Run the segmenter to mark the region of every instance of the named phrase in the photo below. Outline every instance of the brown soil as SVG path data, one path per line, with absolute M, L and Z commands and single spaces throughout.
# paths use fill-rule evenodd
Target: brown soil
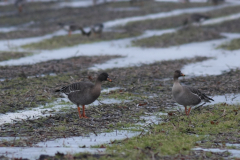
M 54 73 L 56 74 L 60 73 L 64 73 L 78 71 L 82 70 L 94 65 L 95 64 L 104 63 L 104 62 L 113 58 L 117 58 L 121 56 L 97 56 L 93 57 L 83 56 L 77 56 L 79 57 L 68 58 L 70 59 L 58 60 L 53 60 L 45 62 L 38 63 L 33 65 L 10 66 L 1 66 L 0 69 L 0 78 L 4 78 L 8 79 L 11 78 L 22 77 L 24 78 L 30 76 L 41 76 L 42 74 L 46 74 L 46 75 Z

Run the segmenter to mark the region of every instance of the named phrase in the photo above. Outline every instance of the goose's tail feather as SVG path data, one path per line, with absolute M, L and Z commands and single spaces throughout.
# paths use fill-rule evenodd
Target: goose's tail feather
M 204 94 L 202 94 L 205 101 L 208 102 L 215 101 L 213 99 L 209 97 Z

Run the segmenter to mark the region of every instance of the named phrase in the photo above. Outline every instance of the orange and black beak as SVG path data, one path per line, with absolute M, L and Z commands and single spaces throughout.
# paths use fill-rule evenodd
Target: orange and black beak
M 185 74 L 181 73 L 181 76 L 185 76 Z
M 113 81 L 109 78 L 107 78 L 107 81 L 111 82 Z

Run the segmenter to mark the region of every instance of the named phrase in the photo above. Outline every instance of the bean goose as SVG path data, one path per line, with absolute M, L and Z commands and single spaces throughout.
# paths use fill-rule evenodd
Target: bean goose
M 79 28 L 81 31 L 82 35 L 89 37 L 91 34 L 91 30 L 87 32 L 81 27 Z
M 26 0 L 15 0 L 15 6 L 18 8 L 18 12 L 21 13 L 22 12 L 22 8 L 23 6 L 26 2 Z
M 173 97 L 177 103 L 184 106 L 185 108 L 185 112 L 188 116 L 191 110 L 191 106 L 194 106 L 198 104 L 202 101 L 209 102 L 214 101 L 214 100 L 210 98 L 203 93 L 202 93 L 197 89 L 192 87 L 186 86 L 182 86 L 179 82 L 178 78 L 182 76 L 186 76 L 179 70 L 176 70 L 174 74 L 174 82 L 172 90 Z M 188 108 L 187 110 L 187 106 L 190 106 L 189 110 Z
M 67 95 L 69 100 L 73 103 L 77 105 L 78 108 L 79 118 L 88 118 L 85 114 L 85 105 L 91 104 L 93 102 L 100 96 L 101 90 L 101 85 L 103 81 L 108 81 L 112 82 L 112 81 L 107 73 L 101 73 L 98 77 L 95 83 L 95 84 L 87 82 L 79 82 L 71 84 L 67 86 L 62 87 L 62 88 L 55 91 L 56 92 L 61 92 Z M 81 114 L 79 105 L 82 105 L 83 113 Z
M 191 15 L 191 20 L 192 22 L 196 22 L 200 23 L 210 18 L 210 16 L 196 13 Z
M 100 24 L 96 24 L 91 27 L 92 32 L 96 35 L 97 35 L 97 34 L 101 36 L 103 28 L 104 28 L 104 26 L 101 22 Z
M 189 17 L 183 20 L 182 24 L 184 25 L 182 26 L 186 26 L 194 22 L 199 24 L 199 25 L 204 21 L 211 18 L 209 17 L 211 16 L 195 13 L 193 14 Z
M 77 30 L 81 30 L 81 27 L 77 25 L 73 24 L 69 24 L 61 23 L 62 22 L 58 23 L 59 26 L 65 30 L 68 31 L 68 34 L 70 37 L 72 32 Z

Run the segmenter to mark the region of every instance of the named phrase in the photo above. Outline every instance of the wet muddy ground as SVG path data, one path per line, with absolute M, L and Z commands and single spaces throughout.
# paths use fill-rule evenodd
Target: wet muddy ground
M 102 97 L 115 98 L 123 100 L 132 97 L 133 101 L 124 103 L 107 105 L 107 104 L 87 108 L 86 113 L 89 119 L 79 120 L 76 108 L 66 109 L 63 112 L 55 113 L 55 115 L 48 116 L 34 120 L 27 120 L 16 122 L 13 124 L 5 124 L 1 126 L 1 136 L 6 136 L 29 137 L 20 141 L 12 142 L 5 142 L 2 146 L 30 146 L 40 141 L 66 137 L 84 135 L 90 133 L 98 133 L 104 130 L 112 130 L 133 125 L 137 122 L 140 116 L 146 113 L 151 113 L 163 111 L 167 108 L 173 108 L 175 105 L 171 95 L 172 80 L 171 79 L 173 73 L 172 70 L 179 69 L 185 64 L 204 60 L 207 58 L 199 58 L 187 60 L 171 61 L 159 62 L 154 64 L 128 68 L 124 69 L 111 69 L 107 71 L 113 80 L 113 83 L 108 83 L 104 84 L 104 87 L 112 87 L 116 86 L 124 88 L 116 91 L 112 91 L 108 93 L 103 93 Z M 240 70 L 235 70 L 219 76 L 195 77 L 180 81 L 186 85 L 193 85 L 210 96 L 217 95 L 223 95 L 229 93 L 239 93 L 240 88 L 235 86 L 240 86 Z M 81 77 L 85 77 L 87 78 L 94 73 L 87 71 L 83 72 L 80 72 Z M 53 88 L 58 86 L 60 81 L 55 81 L 56 86 L 50 86 Z M 65 79 L 64 83 L 69 83 L 73 81 Z M 170 78 L 170 80 L 162 81 L 165 78 Z M 47 83 L 50 83 L 45 79 L 43 80 Z M 12 101 L 17 104 L 19 101 Z M 56 80 L 58 75 L 53 78 Z M 50 90 L 48 94 L 52 94 Z M 21 109 L 20 107 L 16 109 Z
M 56 2 L 50 2 L 40 3 L 31 3 L 27 4 L 23 9 L 23 13 L 18 14 L 16 10 L 13 6 L 3 10 L 3 14 L 5 13 L 4 10 L 8 10 L 5 12 L 14 12 L 14 15 L 5 16 L 1 16 L 0 23 L 2 28 L 3 27 L 22 25 L 25 25 L 31 22 L 34 24 L 31 24 L 21 31 L 14 31 L 0 34 L 0 39 L 11 39 L 29 37 L 37 36 L 41 36 L 45 34 L 50 33 L 59 29 L 57 23 L 61 22 L 66 23 L 74 23 L 79 25 L 83 27 L 87 27 L 98 23 L 102 23 L 106 21 L 122 18 L 143 15 L 160 12 L 165 12 L 170 11 L 175 9 L 184 8 L 205 6 L 209 6 L 211 4 L 203 3 L 180 4 L 168 3 L 162 3 L 151 1 L 147 1 L 143 5 L 137 6 L 140 10 L 127 11 L 123 11 L 119 10 L 115 11 L 114 8 L 134 7 L 128 2 L 124 2 L 108 3 L 90 7 L 84 8 L 62 8 L 52 7 L 57 6 Z M 6 6 L 0 6 L 0 10 L 2 11 L 2 8 L 6 8 Z
M 116 91 L 112 91 L 109 93 L 103 93 L 102 98 L 116 98 L 122 100 L 128 99 L 132 96 L 133 101 L 114 105 L 101 105 L 92 107 L 87 109 L 86 114 L 92 119 L 90 123 L 89 119 L 83 120 L 79 120 L 77 109 L 68 109 L 61 113 L 35 120 L 27 120 L 23 123 L 17 121 L 14 125 L 17 126 L 13 128 L 12 124 L 3 125 L 1 129 L 6 131 L 0 133 L 2 137 L 11 134 L 17 133 L 17 135 L 11 135 L 14 136 L 26 137 L 34 135 L 35 140 L 31 140 L 33 144 L 44 139 L 39 139 L 35 136 L 35 132 L 28 132 L 33 129 L 31 124 L 37 124 L 36 129 L 40 132 L 44 132 L 44 138 L 49 139 L 62 137 L 77 136 L 94 132 L 99 132 L 103 129 L 114 129 L 114 126 L 118 128 L 127 124 L 135 124 L 138 118 L 146 112 L 152 113 L 155 112 L 163 111 L 165 107 L 173 103 L 171 96 L 171 92 L 168 88 L 172 86 L 171 80 L 166 82 L 159 81 L 164 78 L 172 78 L 172 68 L 181 68 L 184 64 L 201 61 L 207 59 L 199 57 L 199 58 L 188 60 L 173 61 L 169 61 L 148 65 L 144 65 L 140 67 L 135 67 L 124 69 L 118 69 L 106 70 L 113 80 L 113 83 L 107 83 L 102 86 L 107 87 L 118 87 L 125 88 Z M 57 88 L 73 81 L 72 79 L 65 79 L 61 82 L 62 79 L 56 80 L 62 75 L 57 75 L 52 78 L 55 81 L 55 85 L 50 88 Z M 77 77 L 81 77 L 87 80 L 89 76 L 96 75 L 94 72 L 86 71 L 83 72 L 79 71 Z M 45 85 L 45 90 L 39 89 L 42 93 L 38 93 L 40 96 L 45 91 L 46 96 L 57 97 L 57 94 L 53 95 L 53 90 L 46 86 Z M 18 100 L 14 101 L 12 96 L 11 100 L 20 107 L 15 109 L 21 109 L 21 104 Z M 62 132 L 54 132 L 55 129 L 61 127 L 61 126 L 65 128 Z M 74 129 L 76 126 L 81 125 L 81 128 L 72 132 L 70 128 Z M 43 79 L 49 87 L 52 81 L 47 81 L 47 77 Z M 31 78 L 32 83 L 32 87 L 36 78 Z M 30 82 L 23 79 L 21 83 L 28 83 Z M 95 126 L 93 130 L 89 130 L 89 126 Z M 31 94 L 31 92 L 25 93 L 23 91 L 22 95 Z M 45 126 L 46 122 L 49 126 L 47 129 Z M 137 104 L 143 104 L 138 108 Z M 68 124 L 66 129 L 64 123 Z M 7 99 L 5 96 L 1 99 Z M 18 129 L 22 129 L 20 133 Z M 40 133 L 39 136 L 43 138 Z M 23 141 L 29 141 L 28 139 Z M 23 146 L 20 143 L 19 146 Z M 68 74 L 69 76 L 73 74 Z M 26 130 L 22 128 L 26 128 Z
M 188 122 L 182 112 L 176 112 L 176 105 L 171 95 L 172 79 L 174 70 L 181 69 L 187 64 L 199 62 L 210 59 L 206 57 L 196 57 L 191 59 L 186 59 L 158 62 L 151 64 L 143 64 L 134 67 L 120 68 L 112 68 L 105 70 L 113 80 L 113 83 L 104 83 L 102 88 L 119 87 L 121 88 L 114 91 L 102 93 L 99 101 L 109 98 L 114 98 L 123 102 L 116 104 L 101 104 L 97 106 L 91 106 L 87 107 L 86 112 L 88 119 L 79 119 L 76 106 L 68 102 L 62 101 L 58 103 L 66 106 L 57 111 L 50 112 L 46 111 L 42 117 L 35 119 L 29 118 L 11 123 L 7 123 L 0 126 L 0 137 L 22 137 L 22 139 L 18 139 L 6 141 L 0 141 L 0 147 L 20 147 L 33 146 L 39 142 L 75 136 L 86 136 L 90 134 L 97 135 L 102 132 L 108 132 L 118 130 L 130 129 L 141 132 L 140 137 L 142 133 L 147 136 L 148 132 L 154 135 L 159 132 L 164 133 L 157 129 L 153 129 L 158 126 L 150 125 L 143 127 L 138 124 L 146 122 L 139 117 L 161 112 L 167 112 L 168 116 L 162 117 L 164 122 L 170 122 L 177 123 L 173 117 L 180 117 L 177 122 L 186 123 L 183 128 L 186 135 L 199 134 L 194 129 L 194 125 L 190 126 L 186 125 Z M 39 63 L 33 65 L 15 66 L 4 66 L 0 67 L 0 78 L 4 79 L 1 83 L 0 113 L 13 112 L 31 108 L 35 108 L 42 105 L 48 108 L 54 107 L 50 104 L 58 98 L 63 98 L 62 95 L 54 93 L 54 90 L 68 84 L 79 81 L 89 81 L 94 82 L 97 76 L 101 71 L 94 71 L 87 69 L 95 64 L 99 64 L 121 56 L 106 56 L 102 55 L 89 57 L 83 56 L 60 60 L 55 60 Z M 10 16 L 3 16 L 4 18 L 0 19 L 6 26 L 27 23 L 31 19 L 37 22 L 32 25 L 38 27 L 46 26 L 46 32 L 20 32 L 16 34 L 13 32 L 3 34 L 2 38 L 8 34 L 12 36 L 6 38 L 16 38 L 40 35 L 54 31 L 57 26 L 52 25 L 59 21 L 71 21 L 82 18 L 81 25 L 86 26 L 98 22 L 137 15 L 167 11 L 178 8 L 190 7 L 186 4 L 179 4 L 169 5 L 166 3 L 147 3 L 143 6 L 135 6 L 142 9 L 127 12 L 111 11 L 114 14 L 110 14 L 108 8 L 130 7 L 129 2 L 112 3 L 86 8 L 71 8 L 59 9 L 59 13 L 52 11 L 51 7 L 56 5 L 53 1 L 52 3 L 33 4 L 20 15 L 16 13 Z M 240 69 L 234 69 L 217 76 L 192 77 L 190 74 L 187 78 L 180 79 L 183 84 L 197 87 L 209 96 L 231 94 L 240 94 Z M 188 148 L 181 148 L 176 154 L 167 156 L 156 152 L 156 148 L 147 145 L 144 147 L 134 146 L 134 158 L 138 158 L 137 154 L 142 155 L 146 158 L 165 159 L 210 159 L 229 158 L 230 154 L 228 152 L 216 153 L 201 151 L 192 151 Z M 202 31 L 197 34 L 191 34 L 191 30 L 195 33 L 197 33 L 199 28 L 195 28 L 182 31 L 185 35 L 189 35 L 195 39 L 187 39 L 186 41 L 178 40 L 181 42 L 187 43 L 195 41 L 203 41 L 216 38 L 220 38 L 219 33 L 230 27 L 229 32 L 238 32 L 238 20 L 234 20 L 217 25 L 213 25 L 218 29 L 215 31 L 211 30 L 211 26 L 203 27 Z M 219 147 L 215 144 L 226 142 L 235 143 L 239 143 L 239 138 L 230 138 L 233 137 L 239 137 L 236 127 L 240 121 L 234 121 L 233 130 L 224 130 L 216 133 L 210 138 L 195 145 L 208 148 Z M 111 154 L 90 154 L 66 155 L 58 153 L 55 158 L 64 159 L 88 159 L 119 159 L 129 158 L 128 155 L 118 154 L 113 154 L 111 148 L 103 145 L 101 148 L 110 148 Z M 218 115 L 225 113 L 221 107 L 227 107 L 227 104 L 224 104 L 215 112 L 211 109 L 218 106 L 205 106 L 203 113 Z M 230 110 L 225 111 L 231 117 L 238 116 L 238 110 L 239 106 L 229 106 Z M 113 141 L 113 144 L 126 144 L 130 138 L 123 141 Z M 16 12 L 12 6 L 8 6 L 4 11 Z M 41 155 L 39 159 L 51 159 L 54 157 Z M 196 6 L 204 6 L 209 4 L 189 4 L 191 7 Z M 43 16 L 47 10 L 49 15 L 46 22 Z M 213 124 L 208 118 L 207 122 L 215 126 L 218 121 L 213 121 Z M 200 110 L 195 110 L 192 114 L 197 116 Z M 95 16 L 99 13 L 106 13 L 107 10 L 108 14 L 101 14 L 104 16 Z M 85 18 L 77 15 L 85 13 Z M 174 45 L 180 44 L 175 42 L 169 44 Z M 177 33 L 180 38 L 184 35 Z M 70 12 L 69 16 L 62 16 Z M 172 130 L 177 130 L 175 125 Z M 35 17 L 34 13 L 40 16 Z M 144 29 L 154 29 L 146 27 Z M 149 45 L 154 45 L 151 41 Z M 18 21 L 19 16 L 22 19 Z M 36 13 L 33 8 L 37 9 Z M 226 13 L 230 13 L 229 9 Z M 86 13 L 90 18 L 86 17 Z M 134 30 L 133 26 L 130 30 Z

